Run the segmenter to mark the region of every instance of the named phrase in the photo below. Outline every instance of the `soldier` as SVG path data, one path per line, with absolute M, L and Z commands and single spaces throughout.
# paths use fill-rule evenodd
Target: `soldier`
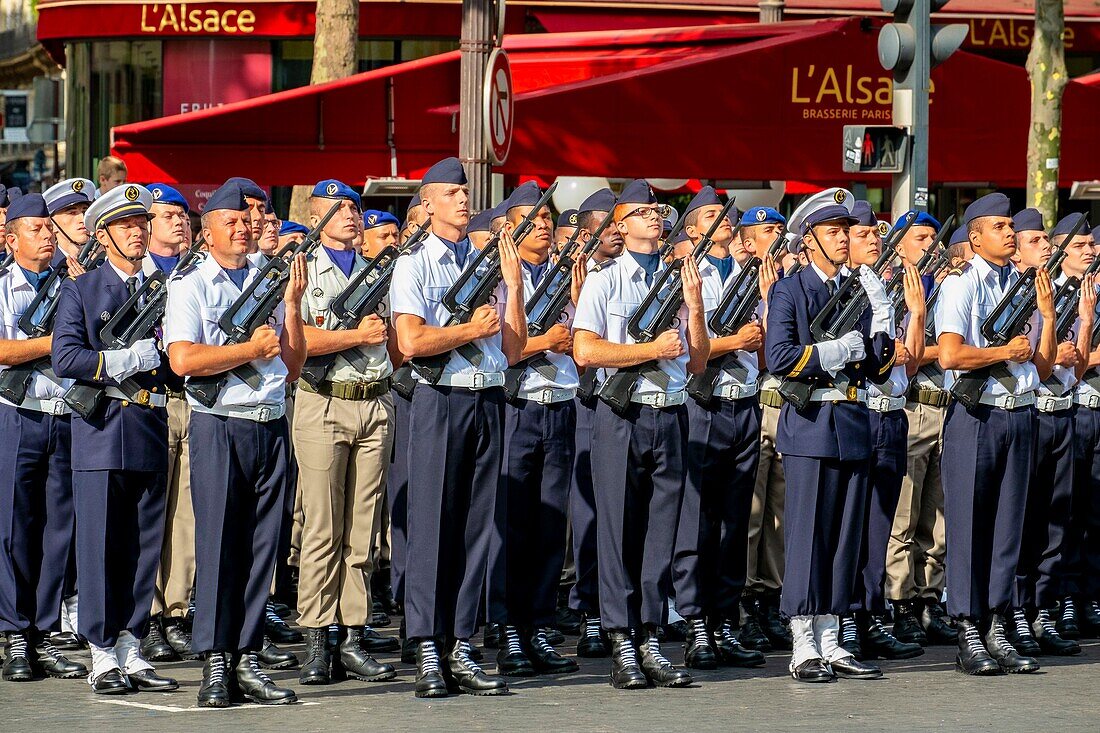
M 4 227 L 9 206 L 22 196 L 22 190 L 16 187 L 9 188 L 0 184 L 0 237 L 4 234 Z M 5 261 L 11 253 L 11 249 L 7 245 L 6 240 L 0 249 L 5 255 Z
M 324 180 L 315 185 L 310 200 L 310 224 L 315 226 L 336 201 L 341 207 L 320 232 L 321 245 L 307 267 L 310 286 L 301 307 L 310 357 L 338 353 L 337 361 L 324 380 L 315 385 L 301 379 L 293 431 L 304 517 L 298 593 L 299 622 L 306 630 L 307 658 L 298 677 L 303 684 L 329 684 L 332 659 L 327 645 L 329 625 L 339 624 L 338 661 L 350 676 L 369 681 L 391 680 L 396 675 L 393 666 L 377 662 L 362 648 L 363 633 L 371 618 L 370 590 L 371 555 L 382 509 L 386 470 L 392 446 L 393 405 L 389 396 L 391 363 L 387 350 L 388 325 L 378 314 L 366 314 L 355 329 L 334 329 L 338 322 L 330 307 L 357 271 L 368 265 L 355 248 L 361 204 L 359 194 L 336 180 Z M 350 361 L 350 348 L 367 357 L 362 363 Z
M 299 256 L 290 263 L 285 294 L 265 325 L 259 326 L 248 341 L 231 345 L 217 321 L 254 281 L 259 270 L 246 259 L 251 239 L 248 203 L 241 185 L 227 182 L 209 198 L 203 214 L 203 235 L 210 251 L 202 263 L 171 281 L 163 334 L 174 372 L 188 377 L 225 375 L 212 406 L 202 403 L 189 391 L 187 397 L 191 410 L 190 445 L 203 447 L 202 460 L 191 460 L 191 484 L 196 524 L 196 580 L 193 649 L 207 657 L 197 703 L 202 707 L 228 707 L 232 674 L 243 696 L 264 705 L 296 702 L 294 691 L 277 687 L 260 669 L 256 653 L 263 647 L 265 608 L 274 571 L 289 488 L 290 443 L 285 412 L 286 384 L 297 377 L 306 352 L 300 306 L 306 283 L 305 256 Z M 228 371 L 249 363 L 259 376 L 258 390 Z
M 403 243 L 423 222 L 429 218 L 422 204 L 419 191 L 410 200 L 407 208 L 405 222 L 400 232 L 399 239 Z
M 432 222 L 432 234 L 412 253 L 399 259 L 393 277 L 391 300 L 401 352 L 413 360 L 449 353 L 445 369 L 434 384 L 417 372 L 418 385 L 412 396 L 409 424 L 410 436 L 416 436 L 417 450 L 408 452 L 407 557 L 416 559 L 406 567 L 404 595 L 408 638 L 416 640 L 416 696 L 437 698 L 448 694 L 437 644 L 444 639 L 447 671 L 455 687 L 470 694 L 495 695 L 507 692 L 505 680 L 485 674 L 471 657 L 470 637 L 476 632 L 486 574 L 488 549 L 501 464 L 503 389 L 503 370 L 518 359 L 527 337 L 521 269 L 514 244 L 508 235 L 502 236 L 499 253 L 503 285 L 496 290 L 496 305 L 479 306 L 469 322 L 453 325 L 442 297 L 475 258 L 465 234 L 469 219 L 466 177 L 458 158 L 448 158 L 434 165 L 425 174 L 420 192 L 424 210 Z M 471 343 L 482 353 L 481 365 L 474 365 L 453 349 Z
M 0 629 L 7 634 L 2 679 L 12 681 L 29 681 L 42 672 L 51 677 L 76 678 L 87 674 L 86 666 L 66 659 L 52 644 L 47 634 L 59 630 L 63 585 L 67 574 L 75 527 L 71 465 L 70 410 L 62 398 L 71 381 L 56 378 L 46 363 L 35 370 L 18 404 L 0 395 L 0 430 L 6 438 L 0 442 Z M 56 240 L 43 196 L 33 194 L 16 199 L 9 207 L 4 238 L 14 261 L 0 278 L 0 375 L 8 368 L 50 356 L 51 336 L 29 338 L 17 325 L 42 288 L 49 286 L 55 295 L 63 281 L 51 275 Z
M 993 192 L 972 202 L 964 214 L 970 245 L 976 256 L 943 281 L 936 316 L 940 362 L 946 371 L 945 386 L 948 390 L 964 373 L 1002 364 L 1005 373 L 985 379 L 979 403 L 971 407 L 953 400 L 945 418 L 941 470 L 945 499 L 948 613 L 958 622 L 957 668 L 966 674 L 986 675 L 1004 672 L 1033 672 L 1040 668 L 1036 660 L 1019 654 L 1005 638 L 1006 615 L 1012 605 L 1029 476 L 1032 470 L 1035 441 L 1035 393 L 1042 379 L 1049 375 L 1056 357 L 1052 287 L 1048 273 L 1041 269 L 1036 278 L 1038 313 L 1032 315 L 1030 333 L 1017 335 L 1003 346 L 990 346 L 980 327 L 1020 276 L 1010 262 L 1017 249 L 1007 196 Z
M 844 266 L 848 259 L 853 201 L 851 193 L 838 188 L 831 200 L 815 203 L 801 220 L 802 243 L 811 263 L 792 277 L 780 279 L 772 288 L 768 309 L 765 349 L 769 371 L 799 387 L 808 381 L 811 389 L 806 405 L 784 404 L 780 416 L 775 447 L 783 454 L 786 478 L 785 527 L 785 564 L 781 611 L 790 617 L 794 652 L 788 669 L 795 679 L 806 682 L 830 682 L 838 676 L 860 679 L 881 678 L 881 669 L 859 661 L 839 644 L 839 616 L 854 606 L 861 542 L 866 516 L 868 458 L 871 453 L 869 415 L 863 400 L 868 380 L 886 381 L 895 357 L 891 308 L 880 279 L 866 267 L 851 273 Z M 870 304 L 856 328 L 833 340 L 815 342 L 809 327 L 812 321 L 849 277 L 859 277 Z
M 255 254 L 259 252 L 259 242 L 264 230 L 266 213 L 269 207 L 266 192 L 260 186 L 250 179 L 241 177 L 234 177 L 227 180 L 225 183 L 239 185 L 244 194 L 248 208 L 248 221 L 251 239 L 249 254 Z M 259 265 L 260 259 L 254 258 L 254 264 Z
M 84 215 L 90 205 L 96 198 L 96 190 L 90 179 L 74 178 L 61 181 L 48 189 L 43 193 L 58 240 L 58 249 L 55 253 L 54 267 L 62 257 L 69 258 L 70 265 L 74 264 L 76 257 L 91 235 L 84 223 Z
M 258 249 L 256 263 L 258 267 L 263 267 L 278 251 L 280 238 L 281 222 L 273 211 L 265 210 L 260 237 L 257 242 Z
M 503 213 L 499 217 L 496 210 L 501 207 L 495 207 L 480 212 L 471 216 L 467 234 L 474 249 L 480 251 L 488 242 L 495 231 L 499 231 L 499 226 L 494 227 L 494 223 L 503 223 Z
M 398 232 L 400 223 L 394 215 L 386 211 L 366 210 L 362 215 L 364 231 L 364 238 L 362 254 L 366 258 L 371 259 L 388 246 L 398 246 Z
M 553 244 L 551 248 L 551 258 L 556 259 L 566 242 L 571 238 L 578 228 L 578 209 L 566 209 L 559 214 L 554 227 L 553 240 Z
M 602 437 L 600 460 L 593 462 L 593 483 L 597 504 L 600 603 L 601 621 L 610 636 L 612 647 L 611 685 L 619 689 L 636 689 L 651 683 L 667 687 L 682 687 L 692 683 L 689 673 L 675 668 L 661 653 L 656 629 L 665 621 L 676 522 L 684 489 L 684 465 L 687 449 L 687 412 L 684 406 L 687 375 L 704 369 L 709 352 L 698 269 L 690 258 L 682 267 L 684 304 L 680 307 L 678 328 L 667 330 L 650 343 L 633 343 L 626 324 L 664 270 L 657 245 L 662 233 L 662 217 L 650 187 L 644 180 L 634 180 L 625 186 L 612 215 L 628 252 L 610 268 L 590 275 L 582 289 L 574 323 L 575 357 L 579 366 L 609 371 L 656 362 L 662 376 L 641 371 L 631 393 L 630 404 L 620 416 L 602 399 L 596 410 L 593 434 Z
M 101 195 L 127 182 L 128 171 L 125 162 L 114 156 L 108 155 L 101 159 L 97 167 L 97 177 L 99 188 L 97 195 Z
M 279 249 L 285 248 L 288 244 L 300 242 L 309 232 L 309 228 L 297 222 L 291 221 L 283 221 L 280 226 L 279 231 Z
M 98 198 L 85 214 L 86 225 L 106 251 L 107 263 L 63 285 L 57 309 L 52 358 L 56 375 L 103 388 L 102 404 L 89 416 L 72 416 L 72 467 L 77 526 L 77 585 L 80 598 L 79 633 L 88 639 L 93 664 L 89 682 L 95 694 L 120 694 L 130 689 L 161 692 L 179 688 L 175 680 L 158 676 L 140 652 L 140 639 L 146 635 L 163 537 L 167 460 L 166 370 L 161 367 L 161 355 L 153 338 L 142 339 L 127 349 L 106 349 L 99 330 L 141 286 L 145 278 L 140 266 L 146 253 L 152 194 L 142 187 L 127 183 Z

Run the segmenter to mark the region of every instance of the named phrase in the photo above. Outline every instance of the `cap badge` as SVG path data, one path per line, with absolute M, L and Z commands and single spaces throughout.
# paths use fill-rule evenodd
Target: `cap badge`
M 845 190 L 841 189 L 834 193 L 834 199 L 837 204 L 841 204 L 845 201 L 846 195 Z
M 889 231 L 889 224 L 884 221 L 883 222 L 879 222 L 878 227 L 878 231 L 881 236 L 885 236 Z
M 577 225 L 578 221 L 578 216 L 575 212 L 568 217 L 568 221 L 570 225 Z
M 79 179 L 73 181 L 71 187 L 74 192 L 79 193 L 83 190 L 84 186 L 84 181 Z
M 767 212 L 762 208 L 757 210 L 755 217 L 758 222 L 763 222 L 767 217 Z
M 326 194 L 330 196 L 334 196 L 338 190 L 338 185 L 334 182 L 330 182 L 326 187 Z
M 163 195 L 163 189 L 159 187 L 154 187 L 151 192 L 154 200 L 160 200 Z
M 138 200 L 139 196 L 139 189 L 135 186 L 128 186 L 125 191 L 125 197 L 128 201 L 133 202 Z

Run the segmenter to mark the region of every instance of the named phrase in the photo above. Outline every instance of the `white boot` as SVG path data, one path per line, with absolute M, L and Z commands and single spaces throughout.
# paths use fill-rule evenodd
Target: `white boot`
M 811 659 L 819 659 L 823 658 L 821 651 L 818 646 L 814 632 L 814 617 L 808 615 L 792 617 L 790 623 L 793 648 L 789 671 L 793 672 L 798 666 Z
M 153 669 L 152 665 L 141 656 L 140 649 L 140 640 L 127 630 L 120 633 L 114 650 L 120 667 L 127 675 L 148 669 Z
M 89 643 L 89 649 L 91 654 L 92 664 L 92 668 L 88 678 L 89 685 L 92 684 L 103 675 L 115 669 L 121 669 L 114 647 L 98 647 L 93 644 Z
M 852 657 L 852 654 L 839 645 L 840 621 L 837 615 L 824 614 L 814 616 L 813 627 L 814 636 L 823 659 L 830 664 L 838 660 Z

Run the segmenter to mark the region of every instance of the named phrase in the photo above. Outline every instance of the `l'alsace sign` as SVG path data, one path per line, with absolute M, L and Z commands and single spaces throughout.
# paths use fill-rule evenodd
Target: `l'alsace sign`
M 200 6 L 196 7 L 193 3 L 189 8 L 188 3 L 141 3 L 140 33 L 145 34 L 173 34 L 234 35 L 239 34 L 248 35 L 255 33 L 257 17 L 256 11 L 249 7 Z
M 190 2 L 170 3 L 156 2 L 108 3 L 73 0 L 59 2 L 41 1 L 37 36 L 42 40 L 63 40 L 96 37 L 271 37 L 311 37 L 315 31 L 314 3 L 290 2 Z

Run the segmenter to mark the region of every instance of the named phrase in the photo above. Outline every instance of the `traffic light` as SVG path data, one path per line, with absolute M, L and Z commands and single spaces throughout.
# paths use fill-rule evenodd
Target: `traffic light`
M 902 171 L 908 154 L 909 135 L 905 128 L 893 126 L 876 126 L 844 125 L 844 151 L 843 170 L 847 172 L 870 173 L 898 173 Z

